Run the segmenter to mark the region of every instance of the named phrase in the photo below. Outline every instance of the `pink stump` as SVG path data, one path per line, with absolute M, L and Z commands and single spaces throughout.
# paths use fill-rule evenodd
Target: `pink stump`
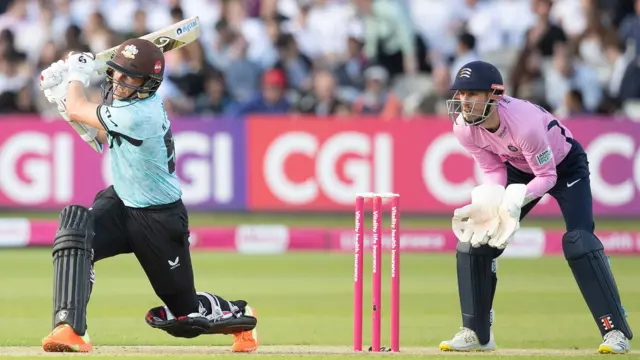
M 390 336 L 391 340 L 391 351 L 398 352 L 399 350 L 399 339 L 400 297 L 400 221 L 399 200 L 399 196 L 394 196 L 391 200 L 391 312 L 390 316 L 391 320 L 391 332 Z
M 377 195 L 373 197 L 373 208 L 372 241 L 372 255 L 373 259 L 372 276 L 373 283 L 372 290 L 372 352 L 380 352 L 381 326 L 381 266 L 382 253 L 381 240 L 382 240 L 381 225 L 382 198 Z
M 355 212 L 355 225 L 354 268 L 354 313 L 353 351 L 362 351 L 363 307 L 363 275 L 362 271 L 363 267 L 364 245 L 364 198 L 361 196 L 356 197 Z

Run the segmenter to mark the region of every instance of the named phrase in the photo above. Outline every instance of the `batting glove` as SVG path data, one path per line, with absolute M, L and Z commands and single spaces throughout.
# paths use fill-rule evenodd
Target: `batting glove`
M 68 69 L 67 64 L 62 60 L 53 63 L 47 68 L 42 71 L 40 77 L 40 89 L 45 90 L 57 85 L 61 84 L 68 73 Z
M 71 52 L 68 57 L 66 62 L 68 67 L 69 76 L 68 81 L 79 81 L 86 87 L 90 86 L 90 81 L 92 74 L 95 70 L 95 58 L 93 54 L 87 52 L 81 53 Z

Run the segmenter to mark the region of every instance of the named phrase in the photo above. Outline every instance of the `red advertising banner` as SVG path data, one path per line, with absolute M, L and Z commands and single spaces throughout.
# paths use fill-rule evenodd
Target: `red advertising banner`
M 375 118 L 352 118 L 348 120 L 280 119 L 269 117 L 250 117 L 247 126 L 247 205 L 250 210 L 295 211 L 347 211 L 353 208 L 355 194 L 362 191 L 395 192 L 401 194 L 401 211 L 437 214 L 450 213 L 456 208 L 469 202 L 471 189 L 482 181 L 482 174 L 452 133 L 450 122 L 441 118 L 419 118 L 408 121 L 385 122 Z M 634 216 L 640 213 L 640 123 L 576 119 L 565 123 L 581 143 L 589 155 L 595 214 Z M 552 198 L 546 196 L 531 214 L 560 215 L 559 208 Z

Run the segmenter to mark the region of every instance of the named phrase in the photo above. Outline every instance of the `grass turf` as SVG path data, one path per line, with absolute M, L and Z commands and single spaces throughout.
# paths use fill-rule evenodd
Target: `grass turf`
M 247 359 L 269 357 L 282 358 L 346 359 L 367 357 L 373 354 L 349 355 L 352 336 L 352 257 L 347 254 L 319 253 L 291 253 L 279 255 L 245 255 L 230 253 L 195 252 L 193 256 L 197 288 L 219 294 L 230 299 L 246 299 L 257 308 L 262 351 L 241 357 Z M 601 340 L 596 326 L 582 298 L 565 261 L 560 256 L 536 259 L 500 259 L 498 292 L 495 300 L 496 320 L 494 327 L 496 339 L 504 358 L 552 358 L 593 356 Z M 92 356 L 150 358 L 161 356 L 190 359 L 216 357 L 229 358 L 239 356 L 227 352 L 232 340 L 230 336 L 205 336 L 191 340 L 173 338 L 146 325 L 143 318 L 146 310 L 160 304 L 134 257 L 129 254 L 96 263 L 97 280 L 89 307 L 89 329 L 96 351 Z M 442 354 L 437 351 L 439 341 L 450 338 L 460 325 L 454 255 L 402 254 L 401 266 L 401 354 L 389 354 L 395 358 L 450 357 L 456 354 Z M 0 295 L 0 317 L 4 321 L 0 331 L 0 356 L 41 356 L 40 341 L 51 329 L 52 267 L 49 249 L 1 249 L 0 254 L 0 272 L 3 286 Z M 637 257 L 612 257 L 612 264 L 631 326 L 637 325 L 640 305 L 640 276 Z M 383 286 L 383 344 L 388 344 L 389 260 L 385 255 Z M 368 255 L 365 259 L 365 348 L 370 338 L 370 259 Z M 487 356 L 472 354 L 473 358 Z

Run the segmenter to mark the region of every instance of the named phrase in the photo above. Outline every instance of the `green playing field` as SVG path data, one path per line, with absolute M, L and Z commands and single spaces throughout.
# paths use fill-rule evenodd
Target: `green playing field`
M 321 253 L 293 253 L 278 255 L 246 255 L 231 253 L 197 252 L 193 254 L 197 288 L 213 292 L 232 299 L 247 299 L 258 311 L 261 348 L 255 353 L 241 358 L 254 359 L 269 355 L 273 358 L 349 359 L 372 356 L 351 354 L 352 324 L 352 284 L 353 258 L 347 254 Z M 499 282 L 495 305 L 496 317 L 494 328 L 500 354 L 505 358 L 550 358 L 594 356 L 600 341 L 599 332 L 562 257 L 550 257 L 538 259 L 499 259 Z M 205 336 L 191 340 L 174 338 L 144 324 L 145 311 L 159 303 L 142 270 L 130 254 L 97 263 L 95 288 L 89 307 L 89 330 L 95 349 L 94 355 L 106 358 L 152 358 L 161 356 L 188 359 L 239 356 L 230 353 L 231 336 Z M 402 254 L 401 266 L 401 354 L 392 358 L 447 358 L 453 355 L 439 353 L 437 347 L 439 342 L 452 336 L 460 326 L 454 255 Z M 38 357 L 44 355 L 39 346 L 42 337 L 51 330 L 52 265 L 50 249 L 2 249 L 0 253 L 0 271 L 3 287 L 0 293 L 0 318 L 4 321 L 0 330 L 0 357 L 13 356 Z M 632 327 L 639 325 L 640 291 L 640 275 L 637 258 L 613 257 L 612 263 Z M 387 257 L 383 264 L 383 344 L 388 344 L 388 303 L 389 263 Z M 365 271 L 365 347 L 370 339 L 370 282 L 369 273 Z M 365 259 L 369 272 L 371 260 L 368 255 Z

